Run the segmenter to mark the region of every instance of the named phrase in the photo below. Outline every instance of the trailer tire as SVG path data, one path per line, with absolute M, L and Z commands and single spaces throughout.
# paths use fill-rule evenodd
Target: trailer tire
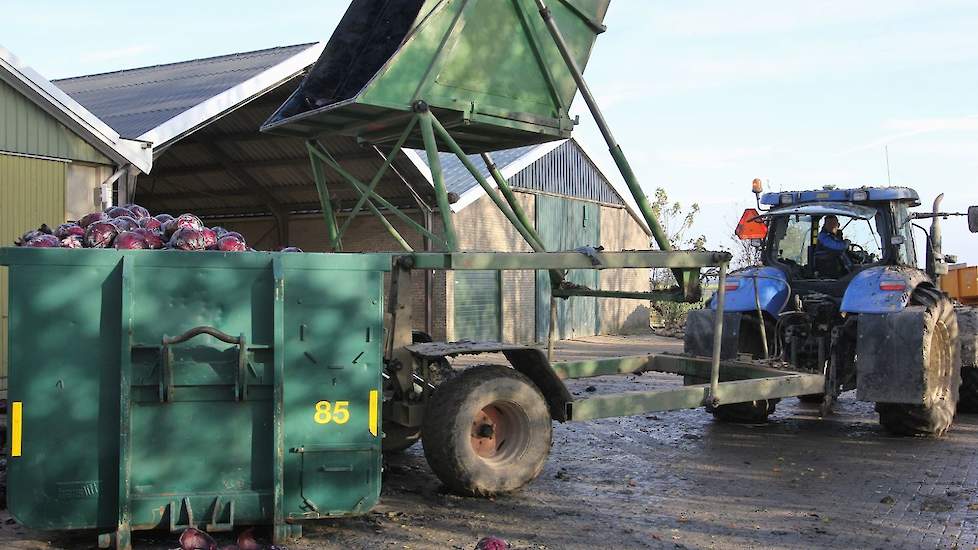
M 427 404 L 422 431 L 422 440 L 428 464 L 447 489 L 458 494 L 474 496 L 490 496 L 520 489 L 538 476 L 547 461 L 552 441 L 552 422 L 546 401 L 540 391 L 529 378 L 510 368 L 497 365 L 483 365 L 466 369 L 437 388 Z
M 930 405 L 894 403 L 876 403 L 875 408 L 879 415 L 880 423 L 884 429 L 894 435 L 911 436 L 942 437 L 951 425 L 956 411 L 960 386 L 962 381 L 957 336 L 957 322 L 952 304 L 945 296 L 927 292 L 920 296 L 915 294 L 912 304 L 927 306 L 928 313 L 924 332 L 923 357 L 926 378 L 936 380 Z

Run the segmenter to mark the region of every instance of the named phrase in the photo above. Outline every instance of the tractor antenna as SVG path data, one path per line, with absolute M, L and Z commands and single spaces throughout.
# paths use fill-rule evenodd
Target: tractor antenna
M 891 179 L 890 169 L 890 165 L 888 151 L 888 145 L 885 145 L 884 148 L 885 160 L 886 164 L 887 178 L 888 186 L 892 186 Z

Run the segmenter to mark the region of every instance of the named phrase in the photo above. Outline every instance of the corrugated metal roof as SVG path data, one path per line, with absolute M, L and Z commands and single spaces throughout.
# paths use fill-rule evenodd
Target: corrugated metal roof
M 621 198 L 607 179 L 581 151 L 578 142 L 570 139 L 536 159 L 508 179 L 511 187 L 532 190 L 618 205 L 625 205 Z M 457 193 L 460 197 L 479 188 L 479 184 L 454 153 L 439 153 L 447 191 Z M 490 153 L 500 172 L 507 173 L 506 168 L 538 150 L 538 144 Z M 479 155 L 469 155 L 470 160 L 487 180 L 493 185 L 488 169 Z M 425 165 L 429 165 L 426 152 L 415 150 Z
M 125 137 L 136 138 L 206 100 L 220 94 L 307 49 L 314 44 L 300 44 L 188 61 L 63 79 L 54 81 L 58 87 Z
M 446 189 L 450 193 L 454 192 L 460 196 L 466 192 L 479 186 L 479 184 L 455 154 L 442 152 L 439 156 L 441 162 Z M 500 170 L 521 158 L 535 149 L 537 145 L 515 148 L 491 153 L 492 159 Z M 469 159 L 487 180 L 491 180 L 491 176 L 480 155 L 468 155 Z M 424 150 L 413 150 L 426 165 L 430 166 L 427 155 Z

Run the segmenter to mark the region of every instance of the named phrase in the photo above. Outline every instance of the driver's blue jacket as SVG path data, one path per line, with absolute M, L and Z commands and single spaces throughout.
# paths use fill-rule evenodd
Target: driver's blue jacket
M 818 234 L 817 241 L 818 239 L 818 248 L 835 251 L 845 251 L 848 247 L 844 240 L 840 239 L 834 234 L 825 230 L 821 230 Z

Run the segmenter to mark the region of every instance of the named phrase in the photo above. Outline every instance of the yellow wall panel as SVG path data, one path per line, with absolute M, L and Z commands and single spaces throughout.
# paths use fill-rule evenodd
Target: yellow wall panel
M 0 154 L 0 246 L 11 246 L 14 240 L 27 230 L 46 222 L 53 229 L 64 222 L 65 204 L 66 164 L 62 162 L 43 160 Z M 7 327 L 7 269 L 0 267 L 0 396 L 5 397 L 7 386 L 7 348 L 8 344 Z

